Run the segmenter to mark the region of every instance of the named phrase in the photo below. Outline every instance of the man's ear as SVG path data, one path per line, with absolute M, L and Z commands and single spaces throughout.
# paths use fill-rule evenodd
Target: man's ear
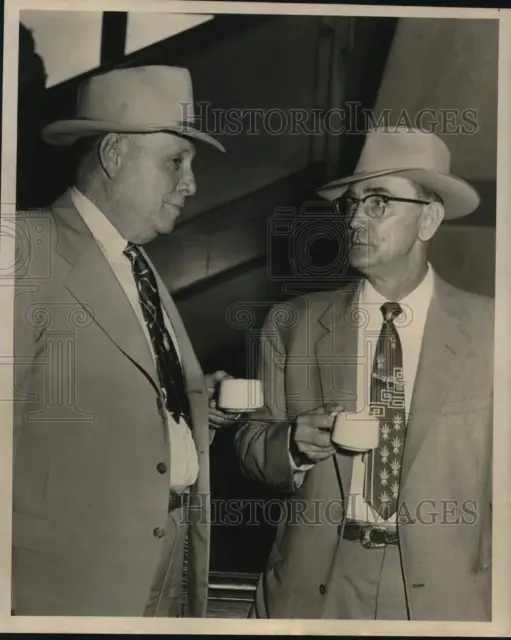
M 437 202 L 434 202 L 427 205 L 421 215 L 419 222 L 419 238 L 422 242 L 426 242 L 430 241 L 437 231 L 444 218 L 445 212 L 443 205 Z
M 111 178 L 117 173 L 121 165 L 122 160 L 123 142 L 122 137 L 116 133 L 109 133 L 104 136 L 99 145 L 98 152 L 101 165 L 106 174 Z

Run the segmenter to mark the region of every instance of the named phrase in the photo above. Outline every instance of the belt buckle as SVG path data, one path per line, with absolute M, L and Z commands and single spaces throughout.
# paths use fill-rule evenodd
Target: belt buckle
M 360 540 L 363 547 L 367 549 L 383 548 L 383 547 L 387 546 L 387 529 L 384 527 L 371 525 L 367 525 L 362 527 L 361 532 L 361 538 Z M 381 538 L 379 541 L 374 538 L 373 533 L 380 537 L 378 534 L 381 534 Z

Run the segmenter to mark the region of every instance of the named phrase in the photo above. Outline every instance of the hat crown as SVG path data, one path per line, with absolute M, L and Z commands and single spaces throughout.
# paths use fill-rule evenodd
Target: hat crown
M 405 127 L 382 127 L 367 131 L 365 143 L 356 168 L 356 173 L 383 171 L 393 169 L 424 169 L 444 173 L 450 173 L 451 156 L 449 149 L 443 141 L 435 134 Z
M 331 201 L 341 197 L 353 183 L 383 176 L 401 176 L 424 186 L 437 193 L 443 199 L 445 210 L 445 219 L 453 219 L 469 214 L 479 206 L 480 198 L 476 190 L 464 180 L 450 174 L 451 155 L 447 145 L 435 134 L 408 127 L 397 127 L 378 127 L 367 132 L 365 142 L 355 172 L 351 175 L 331 181 L 318 189 L 318 194 Z
M 93 76 L 83 81 L 78 90 L 77 103 L 77 118 L 115 123 L 128 127 L 134 123 L 138 125 L 151 125 L 159 123 L 180 123 L 193 121 L 193 94 L 191 78 L 188 69 L 176 67 L 155 65 L 120 69 Z

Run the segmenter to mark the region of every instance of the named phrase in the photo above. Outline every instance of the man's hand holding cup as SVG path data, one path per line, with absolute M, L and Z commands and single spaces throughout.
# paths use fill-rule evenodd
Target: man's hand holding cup
M 333 429 L 337 414 L 343 412 L 343 406 L 337 403 L 330 403 L 299 415 L 291 430 L 290 443 L 290 451 L 296 465 L 300 466 L 318 463 L 332 456 L 338 450 L 331 438 Z
M 218 429 L 227 426 L 233 422 L 233 416 L 230 415 L 217 407 L 217 397 L 221 383 L 225 380 L 233 379 L 233 377 L 224 371 L 221 370 L 205 376 L 208 394 L 209 410 L 209 426 L 213 429 Z
M 290 451 L 294 461 L 299 466 L 314 464 L 332 456 L 339 448 L 354 453 L 361 453 L 373 449 L 378 446 L 379 438 L 379 421 L 368 408 L 355 413 L 346 413 L 343 406 L 337 403 L 331 403 L 311 411 L 299 415 L 291 432 Z
M 252 412 L 264 406 L 264 402 L 261 381 L 254 379 L 243 379 L 235 378 L 223 371 L 218 371 L 205 377 L 208 389 L 209 403 L 209 422 L 211 428 L 218 429 L 238 421 Z

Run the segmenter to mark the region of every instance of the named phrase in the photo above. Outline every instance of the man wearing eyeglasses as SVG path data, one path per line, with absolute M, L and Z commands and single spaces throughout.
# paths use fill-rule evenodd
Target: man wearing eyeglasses
M 491 489 L 493 362 L 493 300 L 459 290 L 441 279 L 428 261 L 428 246 L 443 220 L 459 218 L 476 210 L 480 198 L 470 185 L 449 173 L 450 155 L 447 146 L 434 134 L 408 129 L 379 129 L 369 132 L 355 174 L 324 185 L 318 192 L 347 216 L 352 235 L 351 264 L 363 275 L 337 291 L 306 295 L 273 308 L 262 331 L 261 368 L 266 403 L 264 419 L 245 425 L 237 432 L 237 445 L 243 471 L 288 498 L 264 574 L 260 578 L 252 613 L 256 617 L 413 620 L 491 620 Z M 347 448 L 332 443 L 332 430 L 337 415 L 365 412 L 377 419 L 373 444 Z M 355 445 L 363 428 L 350 426 Z

